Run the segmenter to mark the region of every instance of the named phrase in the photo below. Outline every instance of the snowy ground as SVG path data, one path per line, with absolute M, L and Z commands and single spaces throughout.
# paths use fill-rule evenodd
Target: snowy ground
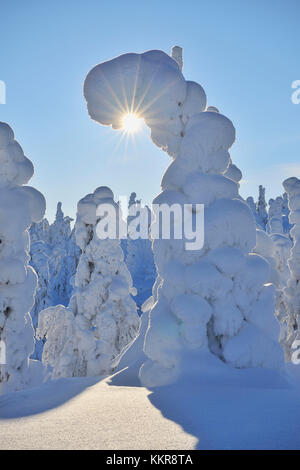
M 98 379 L 64 379 L 49 383 L 35 389 L 5 395 L 0 400 L 0 449 L 194 449 L 300 449 L 300 389 L 286 376 L 264 370 L 238 370 L 232 369 L 208 357 L 202 369 L 197 366 L 197 373 L 184 377 L 180 384 L 155 389 L 151 391 L 137 385 L 134 368 L 102 381 Z
M 159 411 L 151 403 L 148 398 L 150 392 L 141 387 L 118 387 L 110 386 L 104 381 L 91 386 L 87 380 L 70 379 L 44 386 L 44 390 L 38 389 L 8 396 L 1 401 L 1 415 L 4 419 L 0 421 L 0 449 L 179 449 L 183 448 L 192 449 L 196 445 L 197 439 L 183 430 L 179 425 L 163 417 Z M 50 408 L 61 401 L 61 405 L 47 411 L 42 410 L 49 407 L 48 399 L 50 398 Z M 25 414 L 30 416 L 22 417 L 17 417 Z M 76 397 L 71 396 L 78 393 Z

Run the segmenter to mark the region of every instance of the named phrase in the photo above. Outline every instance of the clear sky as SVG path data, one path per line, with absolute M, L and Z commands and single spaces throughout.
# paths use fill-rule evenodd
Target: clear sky
M 35 175 L 30 182 L 45 194 L 47 202 L 47 215 L 52 221 L 57 201 L 61 200 L 66 215 L 75 216 L 77 200 L 101 185 L 110 185 L 117 197 L 134 191 L 148 204 L 159 191 L 161 177 L 169 162 L 169 157 L 153 145 L 145 130 L 134 142 L 121 142 L 119 134 L 94 122 L 89 118 L 82 92 L 83 81 L 89 70 L 96 64 L 126 52 L 141 52 L 151 49 L 161 49 L 168 53 L 174 44 L 184 47 L 184 76 L 200 83 L 206 91 L 209 104 L 217 106 L 219 110 L 233 121 L 237 131 L 237 139 L 231 151 L 232 159 L 242 170 L 244 177 L 241 187 L 242 196 L 256 195 L 258 183 L 267 187 L 267 197 L 274 197 L 282 192 L 281 180 L 289 176 L 300 176 L 300 106 L 292 103 L 292 81 L 300 79 L 300 0 L 294 0 L 179 0 L 38 0 L 0 0 L 0 79 L 6 83 L 7 90 L 6 105 L 0 104 L 0 120 L 7 122 L 13 127 L 17 139 L 35 166 Z

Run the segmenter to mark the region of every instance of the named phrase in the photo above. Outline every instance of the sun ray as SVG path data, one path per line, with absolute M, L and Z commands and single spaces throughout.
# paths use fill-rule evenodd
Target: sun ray
M 141 57 L 139 57 L 138 64 L 137 66 L 135 80 L 133 90 L 132 100 L 131 104 L 130 113 L 134 113 L 137 112 L 137 109 L 135 109 L 135 104 L 137 85 L 140 71 Z
M 115 91 L 113 89 L 111 85 L 102 72 L 101 74 L 106 86 L 118 105 L 119 107 L 119 108 L 108 99 L 107 102 L 107 103 L 111 105 L 112 108 L 116 108 L 123 113 L 126 113 L 127 110 L 124 107 L 120 99 L 117 95 Z

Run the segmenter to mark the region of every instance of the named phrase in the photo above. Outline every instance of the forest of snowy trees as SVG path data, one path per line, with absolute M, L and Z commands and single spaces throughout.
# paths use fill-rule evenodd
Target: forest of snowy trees
M 39 222 L 33 222 L 29 230 L 31 242 L 30 247 L 30 265 L 36 270 L 38 281 L 35 299 L 35 303 L 31 311 L 32 320 L 35 331 L 37 330 L 39 314 L 42 310 L 59 305 L 68 306 L 75 288 L 75 279 L 80 256 L 85 248 L 80 242 L 76 243 L 76 222 L 72 229 L 71 225 L 72 219 L 63 214 L 61 201 L 57 205 L 56 218 L 51 225 L 45 217 Z M 283 305 L 284 294 L 291 275 L 288 262 L 293 244 L 293 236 L 290 232 L 294 224 L 290 223 L 288 200 L 287 191 L 275 199 L 265 200 L 265 188 L 259 185 L 257 198 L 248 197 L 246 202 L 253 212 L 256 222 L 257 242 L 252 252 L 263 256 L 269 263 L 271 270 L 269 281 L 276 287 L 276 315 L 280 318 L 282 326 L 281 338 L 288 334 L 291 347 L 291 332 L 287 333 L 287 327 L 295 322 L 296 314 L 287 313 Z M 121 241 L 124 259 L 132 278 L 132 284 L 137 292 L 131 297 L 137 306 L 139 315 L 142 315 L 142 305 L 151 295 L 156 276 L 156 271 L 150 237 L 149 240 L 138 239 L 134 240 L 129 239 Z M 42 355 L 45 339 L 38 339 L 35 334 L 35 348 L 32 358 L 42 360 Z M 140 204 L 140 200 L 135 199 L 137 194 L 133 192 L 129 198 L 129 208 L 134 204 Z M 49 315 L 55 315 L 55 310 L 49 309 Z M 77 231 L 79 222 L 77 220 Z
M 208 106 L 206 95 L 200 84 L 184 79 L 181 49 L 174 47 L 171 57 L 160 51 L 125 55 L 99 65 L 90 71 L 85 81 L 84 92 L 90 116 L 101 124 L 122 128 L 120 112 L 112 100 L 122 101 L 124 92 L 120 72 L 124 66 L 127 100 L 144 100 L 139 113 L 150 129 L 152 142 L 173 158 L 161 181 L 162 192 L 154 199 L 154 204 L 205 205 L 205 233 L 204 246 L 193 251 L 185 250 L 185 239 L 153 239 L 149 221 L 146 238 L 134 239 L 129 232 L 121 239 L 100 239 L 96 228 L 103 219 L 101 207 L 109 207 L 122 216 L 120 204 L 108 186 L 100 186 L 77 202 L 76 221 L 63 213 L 62 202 L 58 202 L 55 220 L 51 224 L 45 217 L 45 200 L 39 192 L 26 185 L 33 174 L 33 166 L 14 137 L 12 129 L 5 123 L 0 124 L 0 340 L 6 349 L 6 362 L 0 365 L 0 379 L 2 391 L 18 390 L 40 382 L 63 377 L 107 376 L 116 370 L 120 361 L 125 364 L 139 335 L 143 335 L 139 348 L 144 354 L 139 376 L 144 386 L 165 385 L 176 381 L 192 361 L 201 363 L 204 352 L 235 368 L 262 368 L 280 370 L 293 359 L 295 341 L 300 339 L 299 323 L 300 305 L 300 180 L 293 176 L 283 182 L 283 194 L 266 202 L 265 187 L 258 186 L 258 195 L 243 199 L 239 193 L 242 174 L 230 157 L 229 151 L 235 140 L 235 127 L 215 106 Z M 142 206 L 133 191 L 129 198 L 127 221 L 128 228 Z M 114 90 L 111 104 L 107 102 L 107 84 Z M 143 214 L 150 215 L 152 210 L 146 206 Z M 141 78 L 136 80 L 137 67 Z

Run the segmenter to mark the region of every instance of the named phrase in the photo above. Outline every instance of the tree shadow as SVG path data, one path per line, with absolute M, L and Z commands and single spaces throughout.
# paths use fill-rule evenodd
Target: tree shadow
M 13 419 L 43 413 L 51 409 L 59 407 L 76 396 L 80 394 L 89 387 L 94 385 L 103 379 L 102 377 L 91 377 L 87 378 L 82 378 L 60 379 L 54 380 L 37 387 L 9 393 L 0 396 L 0 419 Z
M 184 431 L 196 437 L 197 441 L 196 449 L 203 449 L 208 450 L 217 449 L 300 449 L 300 408 L 299 404 L 300 392 L 289 385 L 285 378 L 271 371 L 261 370 L 250 371 L 231 371 L 227 383 L 222 376 L 220 382 L 217 377 L 215 380 L 188 377 L 175 384 L 151 389 L 149 400 L 162 414 L 166 418 L 180 425 Z

